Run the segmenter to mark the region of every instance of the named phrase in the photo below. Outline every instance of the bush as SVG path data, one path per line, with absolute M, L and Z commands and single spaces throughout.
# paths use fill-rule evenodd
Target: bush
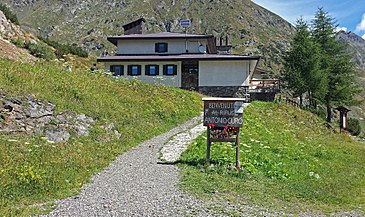
M 349 118 L 348 121 L 348 131 L 353 135 L 358 136 L 361 132 L 361 128 L 359 120 L 354 118 Z
M 16 38 L 17 39 L 12 39 L 11 41 L 16 47 L 21 48 L 25 48 L 26 46 L 25 40 L 24 42 L 22 39 Z
M 82 57 L 88 57 L 88 53 L 81 48 L 76 45 L 78 44 L 71 44 L 73 45 L 65 44 L 67 45 L 48 39 L 50 38 L 44 38 L 40 37 L 40 41 L 41 40 L 50 46 L 51 46 L 56 49 L 56 54 L 58 58 L 62 58 L 64 55 L 71 54 L 76 55 Z
M 30 43 L 29 42 L 26 46 L 26 47 L 31 53 L 33 55 L 37 57 L 42 58 L 47 60 L 51 60 L 55 59 L 55 55 L 53 51 L 46 45 L 41 43 L 36 44 Z
M 6 18 L 15 24 L 19 25 L 19 22 L 17 16 L 12 12 L 10 10 L 6 5 L 0 3 L 0 9 L 4 14 Z

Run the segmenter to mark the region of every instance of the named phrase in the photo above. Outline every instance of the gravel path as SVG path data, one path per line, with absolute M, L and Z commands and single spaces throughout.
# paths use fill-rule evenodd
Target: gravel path
M 120 156 L 107 168 L 93 178 L 91 183 L 86 186 L 78 196 L 59 201 L 55 210 L 48 216 L 168 216 L 197 215 L 196 208 L 200 202 L 194 198 L 183 194 L 176 186 L 179 180 L 178 167 L 171 165 L 158 163 L 159 149 L 173 136 L 197 125 L 200 121 L 202 117 L 198 117 L 168 132 L 143 143 L 130 151 Z

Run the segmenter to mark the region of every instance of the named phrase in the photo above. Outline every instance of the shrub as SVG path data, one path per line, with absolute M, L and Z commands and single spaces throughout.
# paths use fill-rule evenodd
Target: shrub
M 56 49 L 56 54 L 58 58 L 62 58 L 64 55 L 71 54 L 76 55 L 82 57 L 88 57 L 88 53 L 81 48 L 76 45 L 75 43 L 71 45 L 67 44 L 62 44 L 58 42 L 52 40 L 48 38 L 44 38 L 40 37 L 40 41 L 41 40 L 50 46 L 51 46 Z
M 361 128 L 359 120 L 354 118 L 349 118 L 348 121 L 348 131 L 353 135 L 358 136 L 361 132 Z
M 0 9 L 4 14 L 6 18 L 15 24 L 19 25 L 19 22 L 17 16 L 12 12 L 10 10 L 7 6 L 1 3 L 0 4 Z
M 16 47 L 21 48 L 25 48 L 26 46 L 25 40 L 24 42 L 22 39 L 16 38 L 17 39 L 12 39 L 11 41 Z
M 33 55 L 37 57 L 42 58 L 48 60 L 50 60 L 55 59 L 55 55 L 53 51 L 46 45 L 41 43 L 33 44 L 35 43 L 30 43 L 26 45 L 26 47 L 31 53 Z

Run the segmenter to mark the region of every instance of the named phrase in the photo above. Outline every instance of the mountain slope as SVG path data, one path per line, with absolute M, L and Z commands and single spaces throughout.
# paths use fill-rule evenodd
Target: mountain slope
M 118 35 L 123 34 L 122 25 L 141 17 L 147 19 L 147 27 L 149 32 L 166 31 L 181 32 L 185 31 L 179 25 L 179 20 L 188 18 L 192 19 L 192 26 L 187 30 L 191 33 L 210 34 L 217 36 L 231 35 L 232 44 L 237 53 L 264 56 L 261 62 L 268 70 L 276 70 L 280 65 L 280 56 L 288 47 L 294 28 L 287 22 L 278 16 L 248 0 L 229 0 L 211 1 L 207 0 L 183 1 L 169 0 L 121 1 L 114 0 L 104 1 L 91 0 L 83 1 L 66 0 L 62 1 L 51 1 L 39 0 L 35 1 L 19 0 L 4 0 L 8 5 L 16 12 L 23 27 L 43 36 L 48 36 L 58 41 L 70 43 L 75 42 L 90 51 L 100 55 L 105 50 L 112 52 L 115 48 L 106 39 L 106 35 Z
M 350 32 L 340 31 L 337 35 L 337 39 L 342 43 L 348 46 L 349 50 L 354 58 L 354 61 L 357 67 L 365 71 L 365 40 L 361 37 L 352 32 Z
M 10 41 L 15 39 L 28 40 L 35 40 L 30 36 L 32 35 L 28 34 L 19 27 L 16 25 L 8 21 L 2 11 L 0 11 L 0 57 L 6 58 L 11 60 L 25 62 L 33 62 L 37 59 L 29 53 L 26 49 L 22 49 L 17 47 L 12 43 Z

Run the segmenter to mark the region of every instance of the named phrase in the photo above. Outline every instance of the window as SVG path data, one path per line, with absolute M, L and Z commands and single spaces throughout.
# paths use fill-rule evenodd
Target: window
M 173 76 L 173 75 L 177 75 L 177 65 L 164 65 L 164 69 L 163 72 L 164 70 L 164 75 Z
M 164 53 L 168 52 L 168 44 L 166 43 L 156 43 L 155 46 L 155 52 L 158 53 Z
M 159 65 L 146 65 L 145 68 L 145 74 L 151 76 L 159 75 Z
M 110 72 L 114 73 L 113 74 L 113 76 L 119 76 L 124 75 L 124 66 L 122 65 L 111 65 L 110 68 Z
M 128 65 L 128 75 L 132 76 L 136 76 L 141 75 L 141 65 Z

